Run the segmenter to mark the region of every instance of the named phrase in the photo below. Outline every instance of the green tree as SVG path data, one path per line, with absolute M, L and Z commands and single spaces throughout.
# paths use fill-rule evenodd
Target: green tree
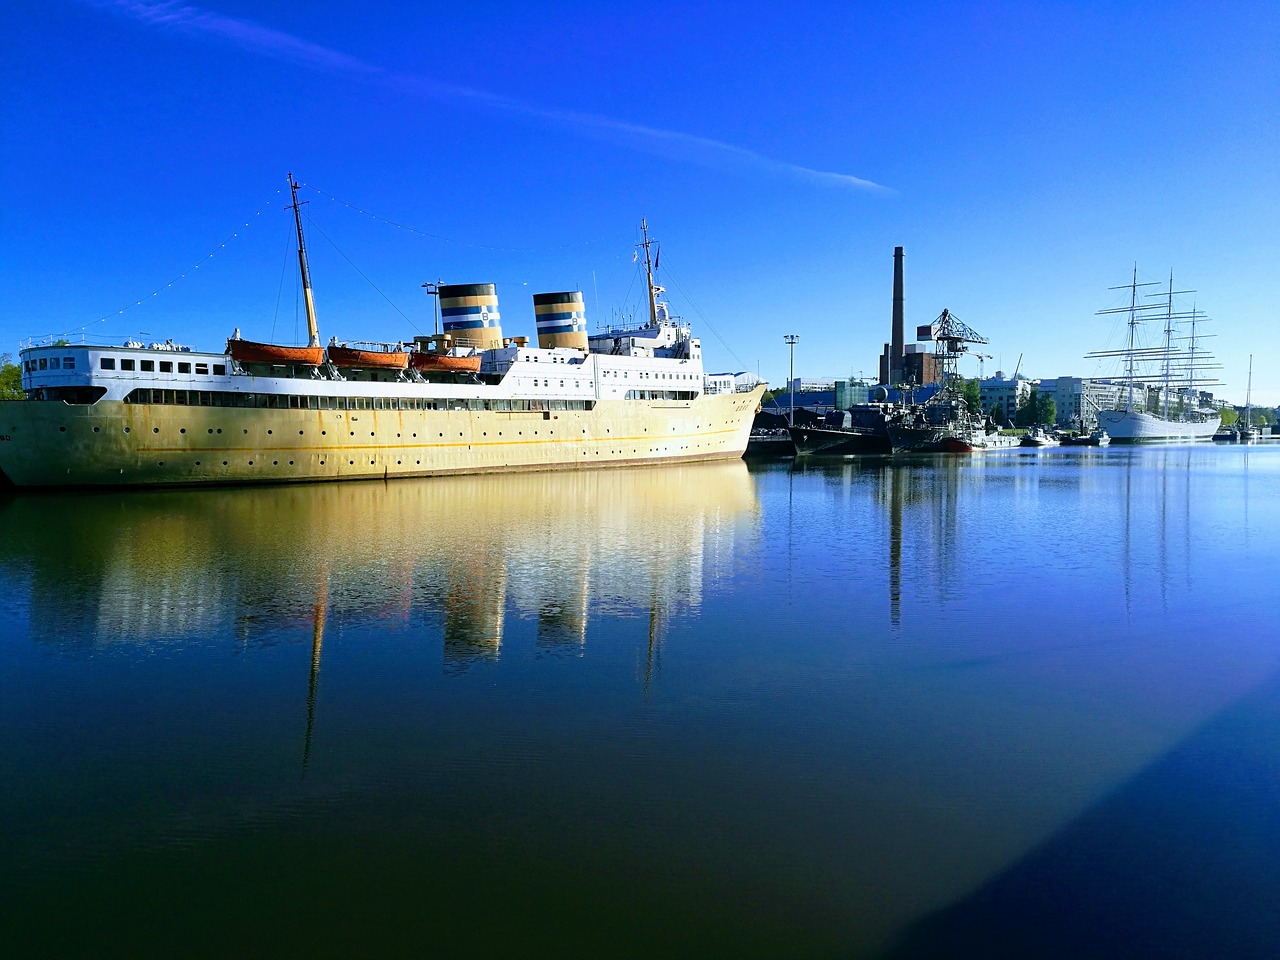
M 966 403 L 972 411 L 978 412 L 982 411 L 980 383 L 977 379 L 969 379 L 959 378 L 959 385 L 961 394 Z
M 0 358 L 0 399 L 22 399 L 24 394 L 21 388 L 21 368 L 12 362 L 9 354 L 2 354 Z
M 1019 398 L 1016 409 L 1014 419 L 1015 427 L 1029 427 L 1034 425 L 1036 421 L 1036 410 L 1038 402 L 1038 391 L 1034 390 Z
M 1221 422 L 1223 426 L 1228 427 L 1235 425 L 1239 418 L 1239 416 L 1235 410 L 1229 407 L 1225 407 L 1220 411 L 1221 417 Z
M 1053 397 L 1046 394 L 1042 394 L 1038 396 L 1036 406 L 1036 422 L 1043 425 L 1050 426 L 1056 422 L 1056 403 Z

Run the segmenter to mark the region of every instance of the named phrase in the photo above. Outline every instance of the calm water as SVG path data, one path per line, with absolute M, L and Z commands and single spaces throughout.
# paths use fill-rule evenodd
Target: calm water
M 3 942 L 21 956 L 487 955 L 801 957 L 1276 957 L 1280 947 L 1280 448 L 1204 447 L 1158 450 L 1056 450 L 900 461 L 744 464 L 246 490 L 0 497 L 0 896 Z

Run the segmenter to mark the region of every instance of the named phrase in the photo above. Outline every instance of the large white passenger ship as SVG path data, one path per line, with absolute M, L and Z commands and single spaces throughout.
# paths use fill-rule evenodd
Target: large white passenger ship
M 642 245 L 649 291 L 649 318 L 642 325 L 587 335 L 581 292 L 541 294 L 533 297 L 539 345 L 502 335 L 495 287 L 490 283 L 438 287 L 444 333 L 403 345 L 320 345 L 299 219 L 299 257 L 310 335 L 308 347 L 285 347 L 231 338 L 224 353 L 199 352 L 168 343 L 127 343 L 120 347 L 58 344 L 30 346 L 19 352 L 25 400 L 0 401 L 0 472 L 18 487 L 272 483 L 571 468 L 741 457 L 764 387 L 741 393 L 707 392 L 699 340 L 669 311 L 653 278 L 647 230 Z

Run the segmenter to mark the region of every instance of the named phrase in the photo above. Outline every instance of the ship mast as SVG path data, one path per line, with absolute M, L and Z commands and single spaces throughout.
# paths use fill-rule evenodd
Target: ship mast
M 647 221 L 642 217 L 642 233 L 643 239 L 641 245 L 644 251 L 645 266 L 646 270 L 650 321 L 651 325 L 657 326 L 657 295 L 660 289 L 654 285 L 653 266 L 650 256 L 650 245 L 658 242 L 649 240 L 647 232 Z
M 294 212 L 298 243 L 298 257 L 303 288 L 309 335 L 308 347 L 319 347 L 320 343 L 303 233 L 300 216 L 300 204 L 297 197 L 298 184 L 289 172 L 288 176 L 292 199 L 291 208 Z

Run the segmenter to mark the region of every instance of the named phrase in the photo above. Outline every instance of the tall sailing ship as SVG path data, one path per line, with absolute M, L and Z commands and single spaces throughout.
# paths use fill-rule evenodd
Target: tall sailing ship
M 1218 383 L 1202 375 L 1204 370 L 1216 369 L 1212 356 L 1199 345 L 1197 326 L 1202 317 L 1196 310 L 1179 311 L 1174 308 L 1174 296 L 1194 291 L 1175 291 L 1171 274 L 1166 292 L 1154 294 L 1154 302 L 1140 301 L 1139 288 L 1161 284 L 1139 283 L 1136 265 L 1131 283 L 1111 290 L 1130 290 L 1129 304 L 1098 311 L 1099 315 L 1126 314 L 1126 342 L 1122 348 L 1091 352 L 1086 358 L 1120 359 L 1124 364 L 1123 389 L 1115 408 L 1097 410 L 1097 425 L 1116 443 L 1186 442 L 1209 441 L 1220 426 L 1220 416 L 1200 411 L 1199 388 Z M 1163 339 L 1158 345 L 1142 345 L 1139 332 L 1145 323 L 1163 321 Z M 1159 385 L 1159 401 L 1154 407 L 1146 401 L 1150 385 Z M 1181 336 L 1180 329 L 1189 328 L 1189 336 Z M 1141 399 L 1134 400 L 1140 390 Z
M 660 297 L 646 223 L 641 244 L 648 288 L 648 321 L 588 335 L 581 291 L 538 294 L 533 297 L 538 343 L 503 335 L 494 283 L 438 286 L 443 333 L 398 344 L 320 344 L 295 181 L 290 177 L 309 340 L 305 348 L 249 341 L 235 333 L 222 352 L 198 352 L 171 342 L 114 346 L 50 344 L 25 347 L 19 352 L 25 400 L 0 401 L 0 474 L 18 487 L 237 484 L 382 478 L 738 458 L 742 455 L 763 391 L 708 393 L 699 341 Z

